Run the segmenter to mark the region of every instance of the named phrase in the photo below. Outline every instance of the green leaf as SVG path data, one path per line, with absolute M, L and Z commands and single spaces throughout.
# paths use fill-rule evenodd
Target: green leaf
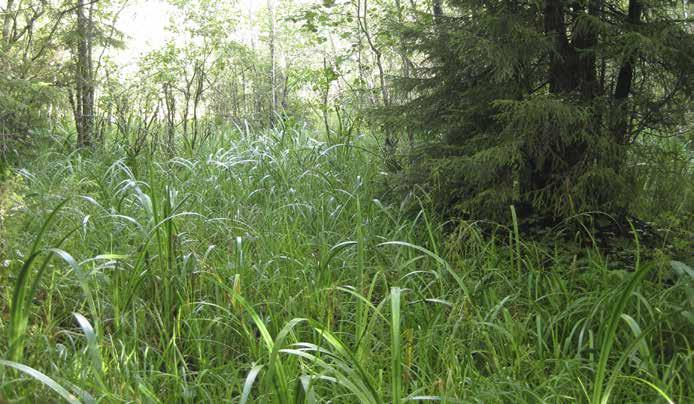
M 80 404 L 81 402 L 72 394 L 54 380 L 43 373 L 33 368 L 16 362 L 3 360 L 0 359 L 0 365 L 1 365 L 13 368 L 26 374 L 45 385 L 47 387 L 51 389 L 68 402 L 72 404 Z

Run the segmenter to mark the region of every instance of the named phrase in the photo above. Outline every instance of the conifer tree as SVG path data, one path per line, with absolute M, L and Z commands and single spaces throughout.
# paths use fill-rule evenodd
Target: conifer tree
M 410 49 L 423 56 L 417 78 L 401 81 L 407 90 L 419 95 L 402 108 L 411 116 L 418 113 L 419 130 L 432 140 L 423 159 L 410 168 L 415 181 L 426 184 L 440 205 L 464 214 L 498 219 L 507 217 L 511 203 L 526 214 L 554 220 L 579 212 L 597 210 L 618 213 L 626 212 L 634 191 L 631 179 L 631 151 L 649 137 L 672 133 L 682 126 L 693 95 L 694 38 L 689 21 L 673 3 L 660 0 L 545 0 L 541 2 L 518 0 L 449 0 L 417 24 L 406 27 L 402 33 Z

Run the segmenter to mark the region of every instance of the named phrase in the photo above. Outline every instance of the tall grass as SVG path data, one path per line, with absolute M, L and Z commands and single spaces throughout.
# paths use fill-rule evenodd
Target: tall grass
M 692 399 L 692 279 L 686 275 L 670 277 L 669 261 L 640 262 L 636 268 L 608 269 L 605 259 L 594 251 L 578 257 L 523 241 L 516 226 L 490 237 L 466 222 L 445 233 L 425 204 L 415 217 L 396 204 L 384 204 L 377 198 L 387 177 L 363 150 L 365 138 L 346 144 L 325 144 L 304 131 L 288 130 L 255 135 L 229 133 L 214 139 L 216 144 L 173 159 L 154 157 L 126 163 L 115 151 L 84 157 L 77 154 L 48 153 L 23 167 L 25 208 L 6 218 L 0 260 L 10 264 L 0 270 L 0 354 L 0 398 L 42 402 L 61 399 L 112 402 L 364 402 L 368 403 L 441 401 L 446 402 L 685 402 Z

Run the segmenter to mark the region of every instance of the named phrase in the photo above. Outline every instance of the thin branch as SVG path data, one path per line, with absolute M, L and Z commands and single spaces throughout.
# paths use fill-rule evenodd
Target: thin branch
M 63 10 L 59 12 L 55 22 L 51 29 L 49 34 L 44 43 L 34 56 L 30 59 L 33 61 L 37 60 L 38 58 L 42 56 L 43 52 L 46 50 L 62 19 L 65 15 L 79 8 L 81 5 L 77 5 Z M 83 5 L 88 6 L 99 2 L 101 0 L 93 0 Z

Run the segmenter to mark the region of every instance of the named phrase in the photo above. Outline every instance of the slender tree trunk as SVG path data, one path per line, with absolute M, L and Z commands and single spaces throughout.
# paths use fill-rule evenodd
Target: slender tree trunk
M 163 88 L 164 96 L 166 107 L 167 129 L 167 136 L 166 149 L 170 156 L 174 156 L 175 144 L 175 123 L 176 111 L 175 98 L 172 87 L 169 83 L 164 83 Z
M 232 83 L 232 90 L 231 88 L 232 96 L 232 100 L 231 112 L 234 116 L 238 116 L 239 114 L 239 102 L 238 89 L 238 85 L 236 77 L 234 77 Z
M 407 56 L 407 52 L 406 48 L 405 43 L 401 36 L 399 46 L 399 52 L 401 60 L 402 66 L 402 75 L 405 81 L 409 81 L 410 77 L 410 61 Z M 398 20 L 401 25 L 404 24 L 401 2 L 400 0 L 395 0 L 395 4 L 397 12 Z M 407 133 L 408 141 L 410 148 L 414 147 L 414 131 L 411 125 L 408 125 L 407 129 Z M 405 102 L 409 100 L 410 92 L 406 90 L 402 96 Z
M 376 64 L 379 74 L 379 78 L 381 89 L 382 100 L 384 106 L 390 105 L 388 93 L 386 85 L 385 72 L 382 61 L 382 53 L 374 43 L 368 25 L 368 0 L 363 0 L 363 8 L 361 17 L 359 20 L 361 21 L 360 26 L 375 57 Z
M 245 68 L 241 67 L 241 107 L 242 105 L 241 111 L 245 119 L 248 113 L 247 100 L 247 84 L 246 79 Z
M 95 102 L 95 72 L 93 64 L 93 50 L 92 39 L 94 34 L 93 31 L 93 16 L 95 3 L 91 2 L 89 9 L 89 12 L 87 20 L 87 43 L 87 54 L 85 62 L 87 79 L 86 84 L 86 92 L 85 115 L 87 143 L 88 145 L 92 146 L 94 142 Z
M 363 8 L 361 18 L 359 18 L 360 26 L 371 50 L 375 57 L 376 66 L 378 70 L 383 106 L 388 107 L 391 105 L 387 87 L 386 86 L 385 72 L 382 61 L 382 54 L 374 42 L 368 26 L 368 0 L 363 0 Z M 393 134 L 392 128 L 388 125 L 384 128 L 385 136 L 385 142 L 384 147 L 386 162 L 393 170 L 399 170 L 398 164 L 394 157 L 396 153 L 398 140 Z
M 189 113 L 190 99 L 189 95 L 185 95 L 184 98 L 183 114 L 182 118 L 183 124 L 183 137 L 187 143 L 188 139 L 188 119 Z
M 9 45 L 11 41 L 11 31 L 13 20 L 13 8 L 15 0 L 7 0 L 7 3 L 4 12 L 2 32 L 3 37 L 2 38 L 4 47 L 5 46 Z
M 440 23 L 440 20 L 443 15 L 443 11 L 442 0 L 433 0 L 433 6 L 432 4 L 433 13 L 435 20 L 439 20 L 434 22 L 439 23 Z
M 619 144 L 627 144 L 629 139 L 627 101 L 632 89 L 633 82 L 635 57 L 633 53 L 626 57 L 619 71 L 613 97 L 614 104 L 613 113 L 614 116 L 612 130 L 615 141 Z M 640 0 L 629 0 L 627 23 L 633 26 L 640 23 L 643 10 L 643 5 Z
M 252 76 L 251 81 L 252 84 L 251 89 L 252 93 L 251 98 L 252 105 L 248 115 L 252 116 L 253 120 L 260 119 L 262 110 L 262 101 L 260 91 L 259 84 L 263 82 L 262 75 L 258 73 L 258 70 L 255 63 L 250 63 L 250 72 Z M 257 56 L 257 47 L 254 35 L 250 35 L 251 49 L 253 54 Z M 249 6 L 248 12 L 249 24 L 252 26 L 254 22 L 254 16 L 251 8 Z
M 324 126 L 325 126 L 326 134 L 327 138 L 330 140 L 331 135 L 330 132 L 329 118 L 328 111 L 328 100 L 330 89 L 330 80 L 326 80 L 326 87 L 324 90 L 322 97 L 322 103 L 321 107 Z M 327 58 L 328 57 L 324 56 L 323 61 L 324 70 L 327 71 L 328 67 Z
M 86 4 L 85 0 L 79 0 L 77 11 L 77 33 L 78 37 L 77 52 L 76 75 L 76 92 L 75 96 L 76 108 L 75 107 L 78 138 L 78 147 L 87 147 L 92 145 L 93 139 L 94 117 L 94 83 L 92 75 L 91 27 L 92 19 L 92 12 L 91 7 L 88 14 L 86 14 Z
M 363 31 L 361 25 L 361 0 L 358 0 L 356 7 L 357 37 L 357 63 L 360 79 L 366 86 L 369 91 L 367 93 L 369 105 L 373 106 L 377 105 L 377 101 L 371 91 L 372 87 L 365 68 L 366 61 L 363 51 Z
M 191 144 L 191 148 L 194 149 L 197 142 L 199 132 L 198 125 L 199 127 L 198 118 L 198 108 L 203 95 L 204 87 L 204 80 L 205 76 L 204 67 L 201 62 L 196 64 L 197 73 L 196 78 L 197 78 L 195 92 L 193 102 L 193 136 Z
M 182 90 L 184 102 L 182 113 L 183 135 L 184 142 L 188 142 L 188 119 L 190 111 L 191 91 L 192 86 L 195 79 L 196 69 L 194 69 L 192 77 L 188 78 L 187 73 L 185 79 L 185 88 Z
M 270 24 L 269 46 L 270 50 L 270 65 L 271 99 L 271 107 L 269 123 L 271 127 L 274 127 L 275 120 L 277 113 L 277 85 L 276 80 L 275 33 L 275 0 L 267 0 L 267 6 L 269 14 Z
M 402 65 L 402 74 L 405 79 L 410 79 L 410 62 L 407 56 L 407 53 L 405 43 L 402 37 L 401 37 L 399 42 L 399 46 L 398 50 Z M 398 21 L 400 24 L 404 24 L 401 2 L 400 0 L 395 0 L 395 5 L 396 5 Z
M 281 112 L 284 114 L 287 108 L 288 104 L 289 82 L 289 79 L 288 74 L 285 74 L 284 77 L 282 91 L 282 101 L 281 99 L 280 105 L 283 111 Z

